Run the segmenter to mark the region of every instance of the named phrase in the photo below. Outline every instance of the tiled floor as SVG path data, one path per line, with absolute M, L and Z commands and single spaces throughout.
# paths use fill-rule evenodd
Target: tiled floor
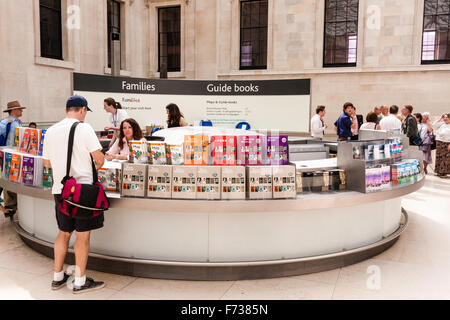
M 450 299 L 450 200 L 450 179 L 441 179 L 428 174 L 426 184 L 421 190 L 404 198 L 403 206 L 409 213 L 410 225 L 395 245 L 387 251 L 369 260 L 353 265 L 331 271 L 308 275 L 262 280 L 238 281 L 181 281 L 149 279 L 121 276 L 91 271 L 87 274 L 96 279 L 105 281 L 107 285 L 105 289 L 82 295 L 74 295 L 66 288 L 56 291 L 50 291 L 50 283 L 52 276 L 52 261 L 28 248 L 18 237 L 7 219 L 0 217 L 0 299 Z

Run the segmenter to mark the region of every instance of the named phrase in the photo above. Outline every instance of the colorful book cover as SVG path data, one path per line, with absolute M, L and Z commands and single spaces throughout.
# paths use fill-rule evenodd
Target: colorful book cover
M 30 132 L 30 137 L 29 144 L 28 153 L 32 155 L 37 155 L 39 151 L 39 147 L 38 140 L 39 140 L 38 131 L 37 129 L 31 129 Z
M 225 165 L 236 166 L 236 136 L 212 136 L 211 139 L 212 152 L 213 164 L 216 165 Z
M 170 149 L 170 145 L 166 144 L 165 143 L 165 148 L 166 160 L 166 164 L 168 165 L 172 165 L 172 162 Z
M 267 136 L 267 159 L 268 165 L 285 165 L 289 164 L 288 135 L 275 135 L 273 136 Z
M 21 159 L 22 158 L 21 155 L 17 154 L 13 154 L 12 156 L 10 173 L 9 174 L 9 180 L 15 182 L 19 182 L 20 180 Z
M 40 136 L 39 151 L 39 155 L 42 156 L 43 154 L 43 148 L 45 135 L 47 130 L 46 129 L 42 129 L 44 130 L 41 130 Z
M 43 187 L 46 188 L 52 188 L 52 169 L 44 166 L 43 173 Z
M 1 149 L 0 152 L 0 176 L 3 172 L 4 156 L 5 156 L 3 151 Z
M 184 165 L 208 165 L 209 161 L 209 137 L 204 135 L 186 135 L 184 141 L 184 159 L 185 157 Z
M 147 143 L 146 141 L 137 140 L 133 140 L 129 142 L 129 150 L 130 148 L 129 157 L 129 161 L 130 163 L 143 164 L 147 164 L 148 160 L 148 156 Z
M 4 177 L 4 178 L 9 180 L 10 171 L 11 167 L 12 157 L 12 153 L 8 152 L 5 152 L 4 169 L 4 173 L 3 171 Z
M 15 129 L 14 141 L 12 145 L 12 147 L 16 149 L 17 150 L 19 149 L 20 145 L 20 129 L 21 128 L 17 127 Z
M 161 165 L 166 164 L 167 160 L 166 155 L 166 146 L 164 142 L 153 142 L 149 143 L 149 156 L 152 160 L 152 164 L 157 165 Z
M 26 185 L 30 185 L 33 186 L 34 184 L 35 165 L 35 161 L 34 157 L 24 156 L 23 155 L 22 164 L 22 177 L 21 182 Z
M 24 133 L 23 138 L 20 144 L 20 152 L 25 153 L 27 153 L 28 152 L 31 135 L 31 131 L 33 131 L 29 128 L 27 128 Z
M 119 190 L 119 186 L 118 169 L 102 168 L 98 170 L 98 180 L 103 186 L 104 190 L 109 191 L 116 192 Z
M 166 145 L 169 153 L 168 154 L 167 158 L 170 159 L 170 164 L 168 161 L 168 164 L 175 165 L 183 165 L 184 163 L 184 149 L 183 144 L 179 145 Z
M 263 165 L 263 136 L 259 135 L 255 135 L 253 136 L 239 136 L 238 141 L 237 155 L 238 161 L 238 165 Z

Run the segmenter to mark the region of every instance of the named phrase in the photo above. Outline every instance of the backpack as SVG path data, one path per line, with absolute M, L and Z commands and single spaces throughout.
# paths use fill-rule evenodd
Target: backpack
M 0 146 L 6 146 L 6 141 L 7 143 L 8 136 L 10 132 L 11 127 L 11 123 L 9 121 L 6 127 L 6 134 L 4 135 L 0 135 Z

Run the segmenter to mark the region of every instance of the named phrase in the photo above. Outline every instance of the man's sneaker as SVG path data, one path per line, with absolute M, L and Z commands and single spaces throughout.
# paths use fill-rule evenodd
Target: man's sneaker
M 51 288 L 53 290 L 57 290 L 61 288 L 65 285 L 70 276 L 66 273 L 64 273 L 64 277 L 63 280 L 59 281 L 52 281 Z
M 105 287 L 105 283 L 100 281 L 98 282 L 95 281 L 91 278 L 89 278 L 87 277 L 84 285 L 82 286 L 76 286 L 74 285 L 73 289 L 73 293 L 75 294 L 88 292 L 100 289 L 104 287 Z

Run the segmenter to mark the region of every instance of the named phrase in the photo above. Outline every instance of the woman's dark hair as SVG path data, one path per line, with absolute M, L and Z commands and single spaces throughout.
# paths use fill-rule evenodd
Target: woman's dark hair
M 30 122 L 29 125 L 30 128 L 33 124 L 35 128 L 37 128 L 37 124 L 34 122 Z
M 378 117 L 376 113 L 374 112 L 369 112 L 366 117 L 366 121 L 369 122 L 377 123 L 378 119 Z
M 108 106 L 112 106 L 116 109 L 122 109 L 122 107 L 120 103 L 115 101 L 113 98 L 107 98 L 103 100 L 105 101 Z
M 138 123 L 134 119 L 130 118 L 129 118 L 122 121 L 120 126 L 119 145 L 118 143 L 119 149 L 123 149 L 123 140 L 125 136 L 124 134 L 123 127 L 125 122 L 129 123 L 131 125 L 133 132 L 133 140 L 139 140 L 143 138 L 144 137 L 141 129 Z
M 183 115 L 176 104 L 170 103 L 172 104 L 167 105 L 166 108 L 169 111 L 168 118 L 167 122 L 169 127 L 174 126 L 179 126 L 180 118 L 185 116 L 183 116 Z
M 423 119 L 422 115 L 419 113 L 415 113 L 414 115 L 418 120 L 419 123 L 421 123 Z

